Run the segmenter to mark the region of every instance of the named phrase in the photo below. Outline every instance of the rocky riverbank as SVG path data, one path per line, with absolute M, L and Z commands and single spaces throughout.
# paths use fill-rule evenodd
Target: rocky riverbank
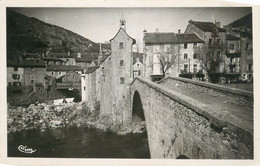
M 77 103 L 71 102 L 73 103 L 65 103 L 61 105 L 47 104 L 43 103 L 35 105 L 31 104 L 28 108 L 18 107 L 14 107 L 10 106 L 8 109 L 8 122 L 7 120 L 8 128 L 8 133 L 13 132 L 24 130 L 35 129 L 40 129 L 42 132 L 49 128 L 67 127 L 72 126 L 83 127 L 96 128 L 101 129 L 105 131 L 111 131 L 116 133 L 122 135 L 130 133 L 141 133 L 145 132 L 145 122 L 134 122 L 130 124 L 126 125 L 122 125 L 113 123 L 109 117 L 99 117 L 99 105 L 97 102 L 96 106 L 95 111 L 90 111 L 87 106 L 87 103 L 83 102 Z

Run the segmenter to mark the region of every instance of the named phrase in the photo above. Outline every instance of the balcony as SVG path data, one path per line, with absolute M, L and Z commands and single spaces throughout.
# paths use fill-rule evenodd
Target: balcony
M 241 55 L 240 51 L 236 50 L 227 50 L 225 53 L 228 58 L 232 58 L 241 57 Z
M 193 70 L 188 71 L 188 69 L 183 69 L 185 70 L 181 70 L 181 74 L 203 74 L 202 68 L 201 70 L 195 70 L 191 71 Z

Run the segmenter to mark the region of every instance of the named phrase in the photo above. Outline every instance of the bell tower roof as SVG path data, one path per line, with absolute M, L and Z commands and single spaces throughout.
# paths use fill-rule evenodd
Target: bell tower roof
M 120 20 L 120 28 L 124 28 L 122 29 L 126 30 L 126 22 L 123 15 L 122 16 Z

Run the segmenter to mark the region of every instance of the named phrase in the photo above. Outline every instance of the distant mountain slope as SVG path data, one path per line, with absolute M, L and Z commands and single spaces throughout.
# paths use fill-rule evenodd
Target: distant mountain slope
M 99 44 L 92 41 L 64 28 L 49 24 L 46 23 L 35 18 L 25 16 L 21 14 L 15 12 L 7 8 L 7 48 L 8 54 L 12 54 L 14 52 L 35 52 L 42 53 L 47 51 L 58 52 L 69 52 L 67 51 L 74 52 L 99 52 Z M 110 44 L 104 44 L 104 47 L 110 48 Z

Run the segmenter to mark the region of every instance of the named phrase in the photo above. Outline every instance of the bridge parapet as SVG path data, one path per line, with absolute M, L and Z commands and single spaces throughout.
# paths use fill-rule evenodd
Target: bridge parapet
M 218 99 L 222 99 L 226 101 L 224 102 L 228 102 L 243 106 L 244 107 L 253 108 L 253 93 L 249 91 L 237 89 L 235 88 L 226 87 L 222 85 L 215 84 L 199 81 L 178 77 L 176 77 L 168 76 L 162 80 L 157 83 L 165 86 L 171 89 L 177 90 L 177 88 L 185 88 L 191 90 L 190 92 L 196 93 L 206 93 L 211 96 L 217 97 Z
M 253 132 L 252 113 L 246 117 L 240 116 L 242 112 L 234 112 L 237 108 L 234 103 L 231 103 L 230 108 L 226 105 L 219 108 L 215 107 L 210 104 L 203 102 L 191 95 L 184 94 L 161 84 L 157 84 L 145 79 L 137 77 L 131 84 L 131 88 L 132 96 L 136 90 L 140 94 L 143 106 L 147 128 L 149 144 L 152 159 L 153 158 L 175 158 L 181 155 L 184 155 L 190 158 L 253 158 Z M 219 99 L 215 99 L 215 103 L 219 103 Z

